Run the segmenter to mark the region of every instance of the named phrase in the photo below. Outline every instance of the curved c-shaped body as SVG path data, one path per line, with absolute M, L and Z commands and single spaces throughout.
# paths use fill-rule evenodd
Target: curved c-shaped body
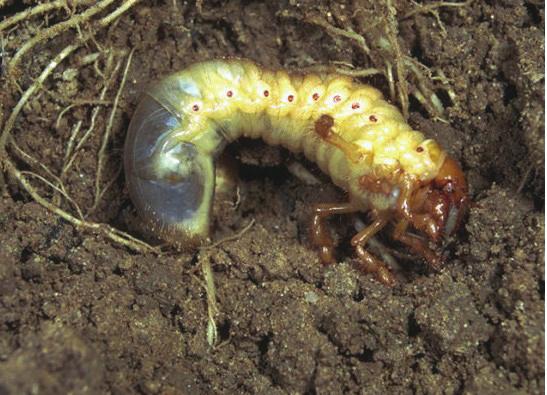
M 131 122 L 125 148 L 125 168 L 131 197 L 139 212 L 161 237 L 183 246 L 196 244 L 208 235 L 212 199 L 214 191 L 214 161 L 226 144 L 240 137 L 261 138 L 268 144 L 284 146 L 293 152 L 301 152 L 330 176 L 335 184 L 348 192 L 352 211 L 372 210 L 392 219 L 402 220 L 433 239 L 454 231 L 460 221 L 467 198 L 467 187 L 460 169 L 433 140 L 429 140 L 408 125 L 397 108 L 385 101 L 378 90 L 338 74 L 289 74 L 282 70 L 268 70 L 246 60 L 213 60 L 195 64 L 162 80 L 145 93 Z M 437 179 L 441 173 L 443 182 Z

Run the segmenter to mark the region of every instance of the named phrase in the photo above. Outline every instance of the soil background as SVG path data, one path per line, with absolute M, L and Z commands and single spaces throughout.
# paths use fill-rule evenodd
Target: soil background
M 389 289 L 355 270 L 348 242 L 354 226 L 346 216 L 331 223 L 340 241 L 339 264 L 323 268 L 307 237 L 312 203 L 343 201 L 344 195 L 300 157 L 258 142 L 241 141 L 228 148 L 239 164 L 239 203 L 234 192 L 217 196 L 214 239 L 236 234 L 254 218 L 254 225 L 240 237 L 199 253 L 137 253 L 100 235 L 74 227 L 33 200 L 12 177 L 5 177 L 0 212 L 0 394 L 252 393 L 271 394 L 403 393 L 432 394 L 541 394 L 544 387 L 544 4 L 533 0 L 473 1 L 462 7 L 442 7 L 405 16 L 423 4 L 400 0 L 393 3 L 398 21 L 398 41 L 403 53 L 446 76 L 446 85 L 435 85 L 448 122 L 433 119 L 419 102 L 411 97 L 409 123 L 435 138 L 459 160 L 467 175 L 474 203 L 464 228 L 449 250 L 443 270 L 432 274 L 417 260 L 401 259 L 398 285 Z M 12 134 L 17 145 L 59 175 L 71 130 L 79 120 L 86 129 L 95 108 L 103 107 L 96 118 L 95 132 L 81 150 L 64 183 L 70 196 L 86 212 L 92 205 L 98 152 L 122 72 L 105 95 L 106 105 L 80 103 L 98 99 L 105 82 L 98 71 L 107 70 L 109 59 L 126 59 L 130 49 L 135 50 L 115 116 L 104 175 L 114 181 L 87 220 L 109 224 L 144 239 L 128 196 L 121 168 L 125 133 L 140 94 L 149 83 L 196 61 L 225 56 L 247 57 L 267 66 L 297 69 L 338 60 L 360 67 L 374 67 L 381 54 L 374 42 L 374 28 L 385 24 L 387 5 L 374 1 L 141 1 L 61 63 L 19 116 Z M 81 33 L 95 29 L 92 21 L 39 44 L 25 57 L 16 80 L 23 89 L 29 86 L 48 62 Z M 2 36 L 4 64 L 38 30 L 69 19 L 70 6 L 24 20 Z M 211 263 L 217 288 L 219 344 L 212 349 L 207 342 L 207 301 L 199 266 L 206 260 Z M 372 49 L 370 58 L 355 41 L 335 34 L 309 20 L 318 16 L 332 25 L 366 36 Z M 5 119 L 21 95 L 4 74 L 1 104 Z M 288 170 L 296 160 L 320 177 L 319 185 L 306 184 Z M 7 17 L 34 5 L 30 2 L 10 2 L 0 11 Z M 364 80 L 388 94 L 386 78 L 377 76 Z M 46 199 L 55 199 L 52 190 L 33 178 L 33 183 Z M 9 148 L 20 169 L 34 170 Z M 84 59 L 98 55 L 98 69 Z M 63 201 L 62 208 L 74 213 L 74 207 Z M 76 103 L 57 120 L 62 109 Z

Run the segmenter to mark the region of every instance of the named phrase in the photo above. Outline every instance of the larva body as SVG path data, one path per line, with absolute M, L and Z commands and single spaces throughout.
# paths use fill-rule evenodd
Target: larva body
M 431 261 L 435 257 L 421 241 L 405 241 L 407 227 L 414 228 L 436 242 L 442 234 L 452 233 L 460 221 L 467 197 L 465 180 L 459 168 L 434 141 L 425 139 L 422 133 L 413 130 L 404 120 L 397 108 L 385 101 L 378 90 L 341 75 L 289 74 L 282 70 L 267 70 L 248 60 L 215 60 L 195 64 L 162 80 L 147 91 L 139 105 L 131 122 L 125 148 L 125 168 L 131 196 L 138 210 L 153 229 L 163 238 L 181 245 L 194 245 L 207 237 L 214 186 L 214 161 L 226 144 L 240 137 L 259 138 L 272 145 L 280 145 L 296 153 L 301 152 L 330 176 L 335 184 L 348 192 L 350 201 L 342 205 L 324 205 L 316 208 L 312 238 L 321 248 L 324 262 L 332 260 L 332 244 L 322 223 L 328 214 L 370 210 L 378 223 L 370 235 L 360 232 L 354 239 L 358 254 L 365 265 L 365 270 L 375 272 L 379 279 L 387 283 L 391 282 L 389 271 L 375 268 L 381 263 L 361 249 L 369 237 L 389 221 L 397 221 L 395 237 Z

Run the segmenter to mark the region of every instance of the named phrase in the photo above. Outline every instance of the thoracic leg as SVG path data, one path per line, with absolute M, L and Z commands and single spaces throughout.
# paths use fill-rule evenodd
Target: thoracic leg
M 354 247 L 360 261 L 362 270 L 368 273 L 372 273 L 378 281 L 388 286 L 393 286 L 395 283 L 395 279 L 392 274 L 384 263 L 366 251 L 364 247 L 370 238 L 373 236 L 385 226 L 387 222 L 386 218 L 380 215 L 375 219 L 373 223 L 361 231 L 353 237 L 351 243 Z
M 406 245 L 415 253 L 421 255 L 425 259 L 429 266 L 435 270 L 439 270 L 441 265 L 441 257 L 436 253 L 428 247 L 424 241 L 418 237 L 407 232 L 408 222 L 405 220 L 401 220 L 397 225 L 394 230 L 393 235 L 394 239 L 399 241 Z
M 334 253 L 334 243 L 326 227 L 325 221 L 327 217 L 338 214 L 344 214 L 356 212 L 357 210 L 351 203 L 341 203 L 339 204 L 319 204 L 314 207 L 314 213 L 312 221 L 311 234 L 312 241 L 320 250 L 320 257 L 322 262 L 326 264 L 330 264 L 335 262 Z
M 438 270 L 441 264 L 441 260 L 440 256 L 430 249 L 423 240 L 418 237 L 407 232 L 409 222 L 412 222 L 413 226 L 418 228 L 434 239 L 436 239 L 439 235 L 434 223 L 429 215 L 418 215 L 410 213 L 410 207 L 409 202 L 411 191 L 410 185 L 408 180 L 402 187 L 400 197 L 398 203 L 398 210 L 404 214 L 405 218 L 398 222 L 393 233 L 394 239 L 399 241 L 408 246 L 413 252 L 422 256 L 433 269 Z

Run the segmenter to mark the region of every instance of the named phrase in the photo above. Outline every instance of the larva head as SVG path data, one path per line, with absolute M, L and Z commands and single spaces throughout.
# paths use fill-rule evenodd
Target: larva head
M 446 237 L 455 233 L 459 227 L 467 211 L 469 203 L 468 190 L 466 179 L 460 167 L 455 160 L 447 156 L 444 160 L 436 176 L 426 184 L 416 189 L 410 198 L 409 205 L 413 227 L 427 234 L 429 238 L 436 242 L 440 241 L 442 237 Z

